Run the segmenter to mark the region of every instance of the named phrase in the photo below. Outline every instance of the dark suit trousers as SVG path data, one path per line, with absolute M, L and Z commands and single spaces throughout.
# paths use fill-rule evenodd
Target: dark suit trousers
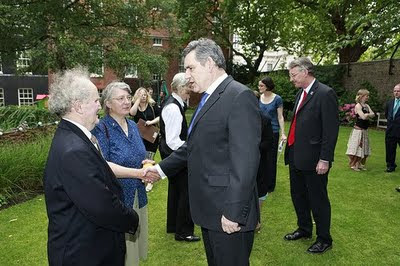
M 331 212 L 331 208 L 327 190 L 328 176 L 329 171 L 323 175 L 318 175 L 315 170 L 311 171 L 303 171 L 295 168 L 293 161 L 293 149 L 289 148 L 289 159 L 290 181 L 290 185 L 292 201 L 295 209 L 298 221 L 297 222 L 299 230 L 311 235 L 313 227 L 311 213 L 311 211 L 316 225 L 317 240 L 327 243 L 331 243 L 332 239 L 330 233 Z
M 251 252 L 253 244 L 254 238 L 254 231 L 243 232 L 239 232 L 230 234 L 223 232 L 212 231 L 204 228 L 202 228 L 202 235 L 206 253 L 208 265 L 211 266 L 244 266 L 249 265 L 249 259 Z
M 168 177 L 169 182 L 168 187 L 167 219 L 167 233 L 175 233 L 182 236 L 186 236 L 193 235 L 194 229 L 194 224 L 192 220 L 190 211 L 188 193 L 188 178 L 187 169 L 185 168 L 176 175 Z
M 398 144 L 400 147 L 400 138 L 394 136 L 390 136 L 386 135 L 385 137 L 386 153 L 386 163 L 388 168 L 396 168 L 396 166 L 397 166 L 395 162 L 396 158 L 396 151 Z

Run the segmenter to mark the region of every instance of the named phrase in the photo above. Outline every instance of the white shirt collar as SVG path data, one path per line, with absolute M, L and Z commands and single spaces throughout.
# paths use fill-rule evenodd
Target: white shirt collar
M 88 138 L 90 140 L 92 135 L 90 131 L 87 128 L 80 124 L 72 120 L 65 118 L 61 118 L 75 125 L 80 129 L 83 131 L 83 132 Z
M 206 91 L 207 94 L 211 95 L 216 89 L 228 76 L 225 72 L 223 75 L 222 75 L 213 82 Z
M 312 82 L 307 86 L 308 87 L 303 90 L 306 91 L 307 95 L 308 95 L 310 90 L 314 83 L 316 79 L 314 78 Z
M 174 92 L 173 91 L 171 95 L 180 103 L 181 107 L 184 107 L 184 103 L 182 99 L 179 95 Z

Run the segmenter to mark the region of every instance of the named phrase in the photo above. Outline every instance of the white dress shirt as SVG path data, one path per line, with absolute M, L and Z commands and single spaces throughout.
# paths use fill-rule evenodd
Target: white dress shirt
M 297 112 L 304 95 L 304 92 L 305 90 L 308 96 L 310 90 L 316 79 L 314 78 L 312 82 L 306 87 L 308 88 L 303 89 L 303 93 L 302 93 L 300 98 L 298 102 L 298 104 L 296 108 L 296 114 Z
M 164 120 L 165 128 L 165 133 L 166 143 L 169 148 L 173 150 L 177 150 L 181 146 L 184 144 L 184 140 L 180 139 L 180 135 L 182 128 L 182 124 L 183 118 L 181 112 L 179 108 L 176 104 L 171 103 L 167 105 L 162 109 L 162 119 Z M 184 102 L 180 96 L 173 92 L 172 96 L 178 101 L 182 108 L 184 107 Z
M 83 132 L 88 138 L 90 140 L 92 135 L 90 131 L 85 127 L 77 122 L 74 121 L 66 118 L 61 118 L 75 125 L 80 129 L 83 131 Z

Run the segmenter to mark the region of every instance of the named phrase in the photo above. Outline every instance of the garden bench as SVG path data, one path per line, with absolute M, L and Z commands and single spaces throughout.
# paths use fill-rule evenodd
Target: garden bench
M 381 113 L 378 112 L 377 114 L 376 112 L 377 118 L 377 128 L 381 128 L 386 129 L 387 127 L 387 119 L 383 117 L 385 116 L 381 116 Z

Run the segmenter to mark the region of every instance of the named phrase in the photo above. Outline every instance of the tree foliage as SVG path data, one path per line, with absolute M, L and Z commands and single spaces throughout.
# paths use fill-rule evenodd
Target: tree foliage
M 33 58 L 32 68 L 38 68 L 56 70 L 70 68 L 77 64 L 88 65 L 90 70 L 101 67 L 104 57 L 104 64 L 112 67 L 119 76 L 123 76 L 126 67 L 130 65 L 138 65 L 138 70 L 143 70 L 144 76 L 148 75 L 156 66 L 160 67 L 157 72 L 165 71 L 166 64 L 161 55 L 157 55 L 145 49 L 149 42 L 145 30 L 152 26 L 152 16 L 148 16 L 153 9 L 156 1 L 122 0 L 87 0 L 83 1 L 75 0 L 7 0 L 0 3 L 0 49 L 3 60 L 14 57 L 16 52 L 29 50 Z M 153 62 L 161 62 L 154 66 Z M 115 63 L 119 61 L 124 63 Z
M 242 57 L 246 64 L 245 68 L 248 73 L 248 84 L 256 77 L 264 52 L 282 48 L 293 54 L 300 56 L 311 56 L 317 64 L 338 62 L 343 63 L 359 61 L 367 50 L 368 58 L 388 58 L 400 43 L 400 6 L 398 0 L 252 0 L 226 0 L 222 1 L 214 0 L 200 0 L 196 1 L 184 0 L 178 0 L 178 17 L 185 41 L 204 36 L 211 37 L 224 46 L 229 48 L 229 56 L 230 60 L 235 55 Z M 232 33 L 237 33 L 240 39 L 241 49 L 235 49 Z
M 254 1 L 232 0 L 216 1 L 202 0 L 193 2 L 189 0 L 178 0 L 178 16 L 183 35 L 184 41 L 207 36 L 212 38 L 229 50 L 229 61 L 231 61 L 234 55 L 241 57 L 246 63 L 245 67 L 248 71 L 248 81 L 252 81 L 257 74 L 265 51 L 277 49 L 280 45 L 282 40 L 288 36 L 288 28 L 287 24 L 283 23 L 292 11 L 291 0 L 258 0 Z M 236 46 L 232 37 L 233 32 L 240 38 L 240 49 Z
M 400 38 L 400 6 L 398 0 L 294 0 L 298 11 L 299 22 L 301 26 L 294 28 L 294 36 L 299 39 L 301 45 L 297 52 L 305 51 L 319 56 L 321 59 L 326 58 L 339 57 L 339 63 L 357 62 L 368 49 L 371 49 L 374 58 L 381 57 L 387 57 L 399 42 Z

